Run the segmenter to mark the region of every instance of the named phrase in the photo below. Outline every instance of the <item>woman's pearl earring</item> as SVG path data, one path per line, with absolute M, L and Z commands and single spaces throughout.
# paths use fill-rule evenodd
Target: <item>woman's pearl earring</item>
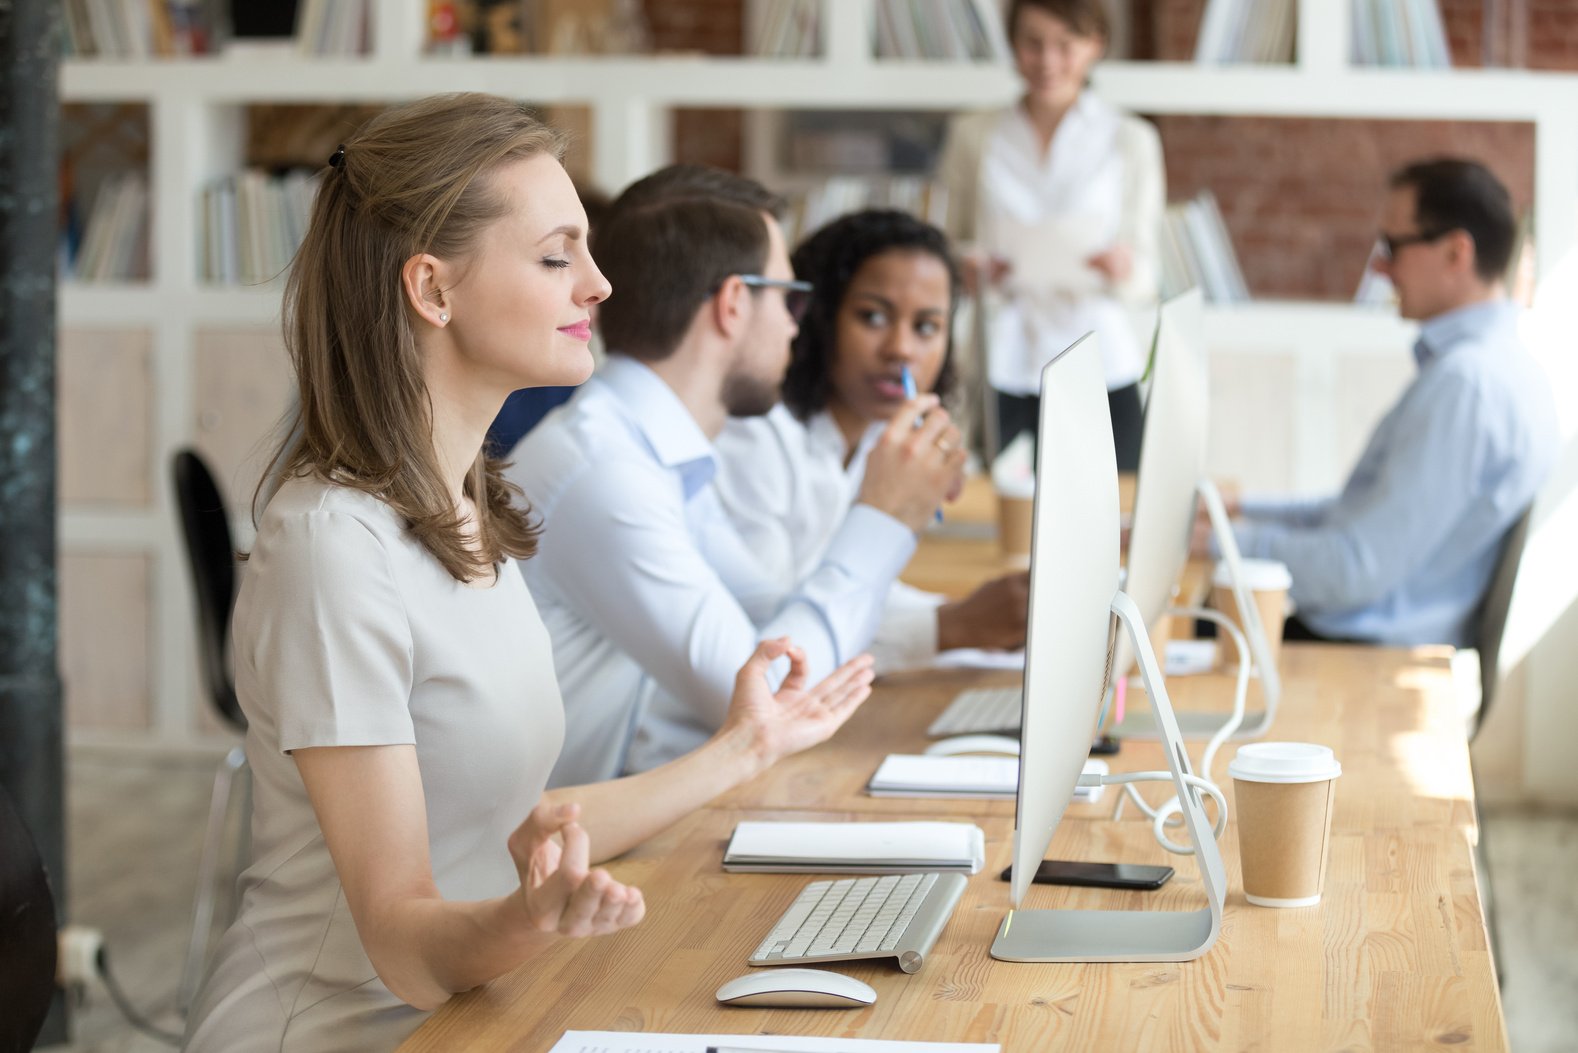
M 449 319 L 449 316 L 447 312 L 440 312 L 439 316 L 438 316 L 440 323 L 447 323 Z

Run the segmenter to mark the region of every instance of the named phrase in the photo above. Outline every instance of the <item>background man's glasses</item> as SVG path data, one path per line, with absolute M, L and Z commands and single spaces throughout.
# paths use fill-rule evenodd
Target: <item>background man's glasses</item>
M 785 307 L 797 325 L 802 319 L 809 305 L 814 286 L 808 281 L 776 279 L 761 275 L 751 274 L 742 274 L 737 276 L 745 286 L 753 288 L 774 288 L 783 290 Z
M 1379 242 L 1385 258 L 1389 260 L 1394 259 L 1400 250 L 1411 245 L 1433 242 L 1451 232 L 1451 228 L 1404 235 L 1393 235 L 1383 232 L 1379 234 Z

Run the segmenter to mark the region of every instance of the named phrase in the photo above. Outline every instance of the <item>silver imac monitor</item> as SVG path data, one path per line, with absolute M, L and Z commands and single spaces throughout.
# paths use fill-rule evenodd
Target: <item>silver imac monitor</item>
M 1167 300 L 1160 309 L 1131 524 L 1124 590 L 1137 605 L 1150 632 L 1155 633 L 1173 603 L 1175 590 L 1188 560 L 1194 519 L 1197 482 L 1205 477 L 1208 407 L 1207 376 L 1199 343 L 1202 301 L 1197 289 Z M 1123 638 L 1118 639 L 1113 678 L 1127 676 L 1133 669 L 1134 650 Z
M 1009 961 L 1180 961 L 1199 956 L 1213 944 L 1220 928 L 1225 873 L 1192 777 L 1143 621 L 1133 603 L 1117 589 L 1119 558 L 1118 480 L 1103 368 L 1096 337 L 1088 334 L 1043 369 L 1039 424 L 1020 764 L 1011 878 L 1013 905 L 992 945 L 992 956 Z M 1114 612 L 1131 637 L 1166 746 L 1167 763 L 1202 877 L 1207 907 L 1191 912 L 1026 910 L 1020 908 L 1081 776 L 1107 688 Z
M 1036 484 L 1034 494 L 1031 569 L 1022 711 L 1020 784 L 1017 798 L 1012 893 L 1020 903 L 1049 844 L 1087 761 L 1106 689 L 1112 619 L 1110 604 L 1117 585 L 1119 561 L 1118 482 L 1110 416 L 1097 337 L 1091 333 L 1066 350 L 1043 370 Z M 1099 389 L 1101 398 L 1082 397 Z

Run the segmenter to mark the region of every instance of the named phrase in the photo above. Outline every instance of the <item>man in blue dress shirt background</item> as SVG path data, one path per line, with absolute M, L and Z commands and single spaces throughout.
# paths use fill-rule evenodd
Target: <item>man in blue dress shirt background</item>
M 1556 409 L 1547 377 L 1519 340 L 1519 309 L 1506 298 L 1503 278 L 1515 243 L 1515 220 L 1508 192 L 1485 166 L 1469 160 L 1441 159 L 1410 164 L 1392 175 L 1381 227 L 1382 258 L 1374 265 L 1396 288 L 1401 315 L 1422 322 L 1413 352 L 1419 373 L 1379 424 L 1340 494 L 1316 500 L 1243 499 L 1233 510 L 1236 536 L 1244 555 L 1278 560 L 1289 566 L 1298 613 L 1288 624 L 1287 638 L 1360 641 L 1391 645 L 1438 643 L 1472 647 L 1474 619 L 1509 530 L 1524 513 L 1555 462 L 1560 443 Z

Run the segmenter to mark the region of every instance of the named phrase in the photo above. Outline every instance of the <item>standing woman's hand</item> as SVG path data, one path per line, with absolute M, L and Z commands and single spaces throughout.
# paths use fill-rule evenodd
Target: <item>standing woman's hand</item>
M 983 290 L 999 287 L 1006 279 L 1011 269 L 1010 261 L 1001 256 L 976 251 L 966 253 L 960 258 L 961 274 L 966 292 L 972 298 L 979 296 Z
M 589 869 L 589 838 L 579 822 L 579 805 L 571 804 L 554 806 L 541 802 L 508 839 L 508 847 L 520 877 L 519 903 L 532 930 L 575 938 L 608 934 L 637 924 L 644 915 L 644 900 L 639 889 L 616 882 L 605 869 Z
M 1086 261 L 1087 265 L 1101 273 L 1107 282 L 1114 285 L 1123 282 L 1132 274 L 1134 265 L 1132 250 L 1126 245 L 1118 243 L 1106 250 L 1091 257 Z
M 862 655 L 850 660 L 814 686 L 807 686 L 807 665 L 803 651 L 784 637 L 761 642 L 737 675 L 730 708 L 720 734 L 742 729 L 763 767 L 828 739 L 870 694 L 873 677 L 871 656 Z M 769 689 L 767 677 L 772 661 L 787 655 L 791 669 L 776 693 Z

